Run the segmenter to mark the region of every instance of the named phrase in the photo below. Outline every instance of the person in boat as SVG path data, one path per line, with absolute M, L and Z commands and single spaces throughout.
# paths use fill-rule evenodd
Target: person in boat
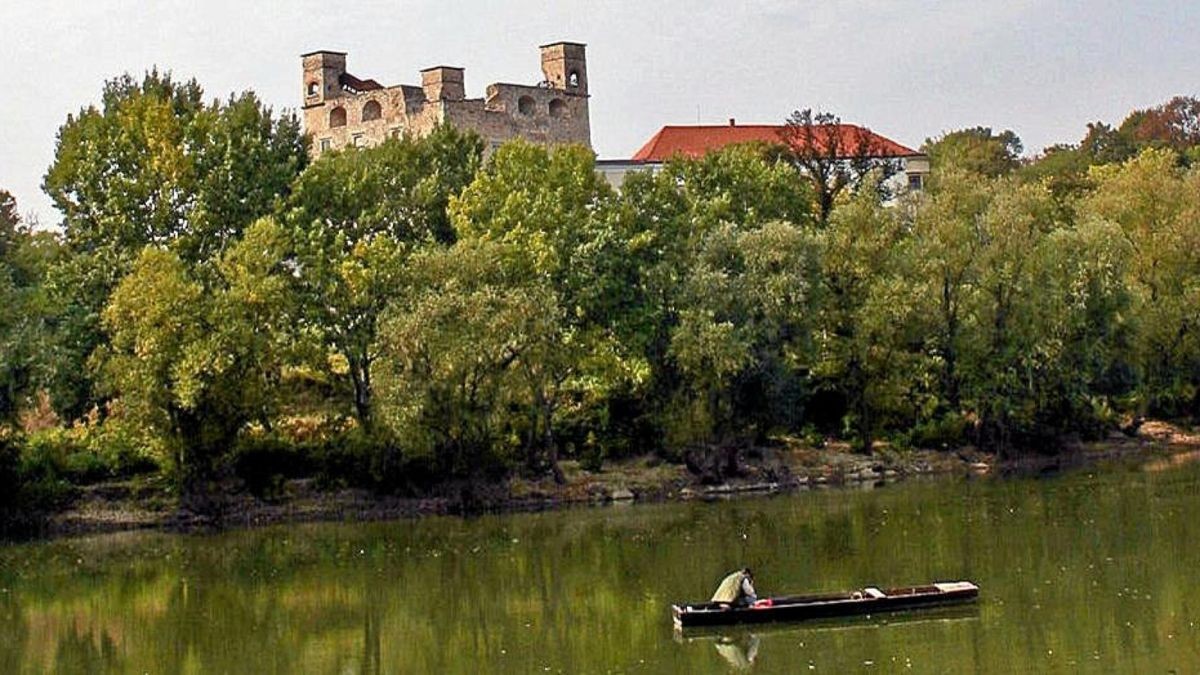
M 757 601 L 757 596 L 753 584 L 753 575 L 750 567 L 745 567 L 726 576 L 720 583 L 710 602 L 727 604 L 736 607 L 746 607 Z

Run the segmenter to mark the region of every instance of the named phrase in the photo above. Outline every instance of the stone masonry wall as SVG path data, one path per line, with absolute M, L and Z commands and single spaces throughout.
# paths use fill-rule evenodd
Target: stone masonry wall
M 442 67 L 422 71 L 424 86 L 401 85 L 383 88 L 372 80 L 360 80 L 346 73 L 345 55 L 337 52 L 317 52 L 303 56 L 304 100 L 303 114 L 306 131 L 312 138 L 311 154 L 314 159 L 324 152 L 351 146 L 374 146 L 388 138 L 405 134 L 426 135 L 441 122 L 477 132 L 484 138 L 488 153 L 506 140 L 518 137 L 542 144 L 582 144 L 590 147 L 590 124 L 583 44 L 556 43 L 542 47 L 542 69 L 546 79 L 537 86 L 499 83 L 487 86 L 485 98 L 462 99 L 462 69 Z

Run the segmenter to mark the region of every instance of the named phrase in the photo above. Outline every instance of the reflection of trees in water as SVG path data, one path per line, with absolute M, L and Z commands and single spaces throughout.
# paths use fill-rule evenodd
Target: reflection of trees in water
M 362 665 L 361 671 L 362 675 L 379 675 L 383 672 L 381 656 L 380 623 L 380 614 L 382 609 L 377 603 L 368 598 L 363 616 L 363 632 Z
M 16 673 L 21 671 L 21 667 L 25 662 L 25 647 L 28 637 L 28 624 L 21 608 L 12 593 L 8 591 L 9 581 L 0 581 L 4 586 L 4 590 L 0 594 L 0 673 Z
M 1178 653 L 1190 607 L 1200 603 L 1200 591 L 1189 575 L 1200 562 L 1199 527 L 1184 514 L 1196 482 L 1165 473 L 1124 475 L 1105 484 L 1082 480 L 901 487 L 875 493 L 834 492 L 716 504 L 685 504 L 381 524 L 299 526 L 198 537 L 149 536 L 119 540 L 55 542 L 0 552 L 0 568 L 22 571 L 1 583 L 15 592 L 0 595 L 0 673 L 42 670 L 60 649 L 88 663 L 102 663 L 106 634 L 130 670 L 177 672 L 192 667 L 221 672 L 474 672 L 480 663 L 515 672 L 606 670 L 644 657 L 679 673 L 713 667 L 714 649 L 676 650 L 663 646 L 670 602 L 706 598 L 719 578 L 744 560 L 755 566 L 761 591 L 787 593 L 909 583 L 953 576 L 979 577 L 986 595 L 981 607 L 987 628 L 934 625 L 886 631 L 865 628 L 857 635 L 813 634 L 803 655 L 793 641 L 759 631 L 771 660 L 821 654 L 865 654 L 850 666 L 894 646 L 928 662 L 1042 664 L 1027 659 L 1063 652 Z M 729 654 L 754 662 L 745 643 Z M 1157 666 L 1125 656 L 1120 666 Z M 96 654 L 85 653 L 87 634 Z M 1020 657 L 1006 655 L 1018 644 Z
M 106 675 L 126 672 L 126 667 L 119 655 L 115 644 L 107 632 L 100 632 L 98 637 L 91 631 L 81 632 L 70 626 L 59 638 L 55 652 L 54 671 L 60 673 L 84 673 L 90 675 Z M 5 672 L 19 672 L 18 669 Z

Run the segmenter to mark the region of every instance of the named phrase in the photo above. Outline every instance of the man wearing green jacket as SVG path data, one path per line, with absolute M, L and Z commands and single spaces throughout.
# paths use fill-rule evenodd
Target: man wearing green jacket
M 750 567 L 746 568 L 730 573 L 720 583 L 710 602 L 729 604 L 735 607 L 745 607 L 757 601 L 756 593 L 753 584 L 753 577 Z

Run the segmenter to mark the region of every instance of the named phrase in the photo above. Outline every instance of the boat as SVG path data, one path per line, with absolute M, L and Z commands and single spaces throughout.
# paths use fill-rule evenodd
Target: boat
M 674 604 L 671 608 L 675 624 L 677 628 L 785 621 L 796 621 L 918 609 L 971 602 L 978 598 L 980 588 L 970 581 L 935 582 L 929 585 L 884 589 L 870 587 L 839 593 L 802 596 L 787 596 L 764 598 L 747 607 L 732 607 L 725 603 Z

